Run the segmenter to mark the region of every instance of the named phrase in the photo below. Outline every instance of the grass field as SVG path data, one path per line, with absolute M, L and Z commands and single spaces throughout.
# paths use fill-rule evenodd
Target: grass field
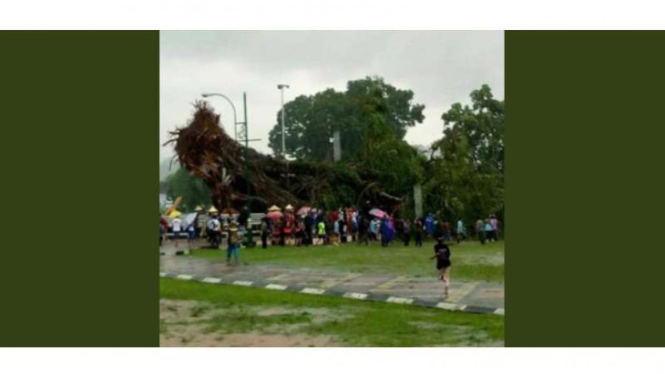
M 251 346 L 258 345 L 287 346 L 379 346 L 402 347 L 431 346 L 502 346 L 504 337 L 504 320 L 502 316 L 473 314 L 430 309 L 415 306 L 399 305 L 352 300 L 329 296 L 318 296 L 223 285 L 214 285 L 170 279 L 160 279 L 160 345 L 193 346 Z
M 260 247 L 241 249 L 240 256 L 242 262 L 253 264 L 270 264 L 303 268 L 327 269 L 363 273 L 384 273 L 420 277 L 432 277 L 434 270 L 434 260 L 427 259 L 433 254 L 433 242 L 425 242 L 422 248 L 416 248 L 412 243 L 408 248 L 399 243 L 393 243 L 389 248 L 383 248 L 377 243 L 369 246 L 348 243 L 335 247 L 314 246 L 309 248 L 301 247 L 269 247 L 265 250 Z M 454 278 L 464 280 L 478 280 L 504 283 L 504 241 L 481 245 L 477 242 L 472 241 L 459 244 L 450 244 L 452 254 L 451 258 Z M 197 257 L 225 261 L 225 251 L 197 250 L 192 254 Z

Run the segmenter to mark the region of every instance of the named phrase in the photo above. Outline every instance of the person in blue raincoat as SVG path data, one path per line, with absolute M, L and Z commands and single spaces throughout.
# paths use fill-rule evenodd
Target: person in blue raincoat
M 433 215 L 430 213 L 425 220 L 425 229 L 428 236 L 431 237 L 434 235 L 435 228 L 435 224 Z
M 381 243 L 382 247 L 386 247 L 388 246 L 389 238 L 389 225 L 387 217 L 384 216 L 382 220 L 381 221 Z

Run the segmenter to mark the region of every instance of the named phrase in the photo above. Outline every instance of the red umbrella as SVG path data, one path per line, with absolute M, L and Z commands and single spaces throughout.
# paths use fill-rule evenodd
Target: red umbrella
M 387 213 L 379 209 L 373 208 L 375 209 L 370 210 L 370 215 L 372 215 L 378 218 L 382 218 L 388 215 L 387 214 Z
M 305 207 L 301 207 L 297 212 L 297 215 L 305 215 L 309 213 L 312 209 L 311 207 L 303 206 Z
M 283 215 L 284 214 L 278 211 L 272 211 L 266 214 L 268 215 L 266 215 L 269 219 L 273 220 L 282 218 Z

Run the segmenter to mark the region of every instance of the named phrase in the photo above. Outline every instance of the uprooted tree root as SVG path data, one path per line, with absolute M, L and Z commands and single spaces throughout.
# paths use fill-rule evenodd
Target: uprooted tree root
M 322 194 L 334 188 L 339 188 L 340 184 L 353 191 L 356 199 L 371 198 L 393 204 L 400 202 L 400 198 L 389 195 L 381 190 L 373 172 L 356 165 L 346 164 L 344 168 L 322 163 L 294 161 L 287 164 L 284 160 L 261 154 L 250 147 L 247 151 L 247 170 L 245 170 L 245 148 L 225 133 L 220 124 L 220 118 L 205 101 L 198 101 L 193 104 L 195 109 L 193 116 L 185 127 L 176 129 L 170 133 L 172 138 L 163 145 L 173 143 L 178 160 L 189 172 L 201 178 L 211 188 L 213 203 L 220 210 L 229 207 L 239 208 L 250 198 L 255 206 L 260 205 L 264 207 L 274 204 L 284 206 L 288 204 L 301 205 L 319 205 Z

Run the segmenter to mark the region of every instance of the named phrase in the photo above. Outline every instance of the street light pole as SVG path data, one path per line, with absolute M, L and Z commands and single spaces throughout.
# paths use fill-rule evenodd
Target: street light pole
M 286 158 L 285 145 L 285 120 L 284 99 L 284 88 L 290 88 L 290 86 L 286 84 L 280 84 L 277 86 L 279 90 L 280 88 L 281 94 L 281 114 L 282 146 L 282 157 Z
M 237 125 L 241 124 L 245 125 L 244 126 L 246 130 L 246 119 L 245 122 L 238 122 L 237 120 L 237 116 L 236 109 L 232 101 L 226 96 L 220 93 L 205 93 L 201 95 L 203 96 L 201 97 L 206 98 L 213 96 L 221 97 L 227 101 L 231 106 L 233 114 L 234 120 L 234 132 L 235 140 L 238 141 L 238 136 Z
M 289 163 L 286 157 L 285 144 L 285 120 L 284 97 L 284 89 L 291 87 L 287 84 L 278 84 L 277 88 L 281 91 L 281 120 L 282 124 L 281 128 L 282 132 L 282 156 L 286 162 L 287 168 L 287 190 L 290 186 L 289 169 Z

